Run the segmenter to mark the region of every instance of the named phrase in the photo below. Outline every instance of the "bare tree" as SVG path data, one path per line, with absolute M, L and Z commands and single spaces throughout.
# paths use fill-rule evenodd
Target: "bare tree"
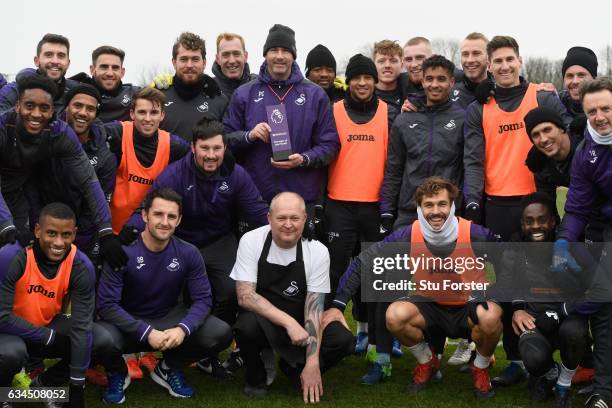
M 369 58 L 373 59 L 374 43 L 366 43 L 357 48 L 356 53 L 360 53 L 365 56 Z M 338 61 L 337 62 L 337 67 L 336 72 L 338 76 L 344 76 L 350 57 L 345 57 Z
M 600 51 L 599 60 L 600 71 L 600 75 L 611 76 L 612 74 L 612 45 L 608 44 Z
M 561 72 L 562 60 L 551 60 L 545 57 L 531 57 L 526 59 L 523 69 L 524 69 L 524 75 L 528 81 L 536 83 L 553 83 L 557 89 L 562 89 L 563 83 Z
M 433 53 L 445 56 L 448 59 L 454 63 L 455 65 L 460 66 L 460 43 L 457 39 L 441 38 L 436 38 L 431 41 L 432 49 Z

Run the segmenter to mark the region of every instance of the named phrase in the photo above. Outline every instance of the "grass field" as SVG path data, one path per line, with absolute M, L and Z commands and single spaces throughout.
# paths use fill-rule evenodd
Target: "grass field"
M 528 399 L 526 382 L 509 388 L 496 389 L 496 395 L 493 399 L 485 401 L 477 401 L 472 392 L 472 374 L 463 374 L 458 371 L 458 367 L 447 366 L 445 362 L 454 350 L 454 345 L 448 345 L 442 365 L 443 381 L 433 385 L 415 396 L 407 394 L 406 389 L 411 379 L 411 372 L 416 362 L 406 350 L 402 358 L 393 360 L 393 375 L 388 381 L 376 386 L 365 386 L 360 384 L 360 377 L 367 372 L 368 366 L 362 356 L 350 356 L 323 376 L 324 395 L 319 405 L 324 407 L 351 408 L 371 407 L 378 408 L 403 407 L 431 408 L 472 408 L 476 406 L 489 407 L 554 407 L 553 400 L 546 403 L 535 403 Z M 294 407 L 304 405 L 301 396 L 292 389 L 288 381 L 279 371 L 266 399 L 258 400 L 248 399 L 242 392 L 244 384 L 244 370 L 240 371 L 235 379 L 219 380 L 203 374 L 191 367 L 185 370 L 188 383 L 196 390 L 195 398 L 184 400 L 176 399 L 169 396 L 166 391 L 152 381 L 146 374 L 144 379 L 132 383 L 126 392 L 126 407 L 217 407 L 221 408 L 238 407 Z M 91 385 L 87 387 L 87 407 L 106 406 L 101 402 L 102 388 Z M 491 370 L 491 377 L 495 376 L 507 365 L 503 350 L 500 345 L 496 352 L 497 363 Z M 559 189 L 557 203 L 561 215 L 567 189 Z M 586 397 L 576 395 L 577 387 L 574 387 L 574 406 L 583 406 Z M 354 326 L 349 309 L 345 314 L 350 325 Z M 29 405 L 19 404 L 25 408 Z
M 515 386 L 496 390 L 497 395 L 493 399 L 485 401 L 477 401 L 472 392 L 472 375 L 460 373 L 457 366 L 448 366 L 444 363 L 454 350 L 454 346 L 448 345 L 442 365 L 443 379 L 441 383 L 434 384 L 414 397 L 406 392 L 415 362 L 406 350 L 402 358 L 393 360 L 393 374 L 390 380 L 376 386 L 366 386 L 359 383 L 360 378 L 367 370 L 367 364 L 362 356 L 350 356 L 324 375 L 324 396 L 319 406 L 345 408 L 369 407 L 382 408 L 398 407 L 471 408 L 475 406 L 490 407 L 554 407 L 553 400 L 546 403 L 535 403 L 529 400 L 527 393 L 526 382 Z M 266 399 L 252 400 L 242 394 L 244 383 L 244 370 L 241 370 L 236 378 L 228 380 L 219 380 L 202 374 L 193 368 L 188 368 L 185 373 L 189 383 L 196 391 L 196 397 L 188 400 L 180 400 L 170 397 L 167 392 L 145 375 L 144 379 L 132 383 L 126 392 L 127 401 L 124 405 L 128 407 L 262 407 L 294 407 L 304 405 L 301 397 L 291 387 L 288 381 L 279 371 Z M 101 401 L 102 388 L 89 385 L 87 391 L 88 407 L 105 406 Z M 491 371 L 492 377 L 507 365 L 501 345 L 496 352 L 497 363 Z M 585 398 L 574 393 L 574 406 L 583 406 Z M 350 319 L 350 314 L 347 310 L 346 316 Z

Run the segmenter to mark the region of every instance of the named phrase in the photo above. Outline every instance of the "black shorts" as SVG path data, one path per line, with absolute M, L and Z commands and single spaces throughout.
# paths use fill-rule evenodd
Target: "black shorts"
M 442 305 L 423 297 L 417 295 L 413 295 L 404 299 L 404 301 L 408 301 L 414 304 L 418 308 L 426 323 L 426 337 L 431 338 L 440 335 L 451 338 L 469 338 L 471 334 L 471 330 L 468 324 L 468 306 L 464 305 L 458 306 Z

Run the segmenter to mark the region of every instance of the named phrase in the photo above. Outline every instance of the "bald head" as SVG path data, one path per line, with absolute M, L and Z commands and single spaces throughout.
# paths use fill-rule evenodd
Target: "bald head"
M 299 194 L 292 192 L 282 192 L 278 194 L 271 200 L 269 212 L 272 213 L 276 209 L 283 209 L 294 208 L 297 210 L 306 211 L 306 207 L 305 203 L 303 199 Z
M 301 196 L 292 192 L 284 192 L 276 195 L 271 201 L 268 216 L 268 220 L 271 230 L 272 238 L 277 246 L 287 249 L 294 247 L 301 237 L 305 224 L 307 216 L 305 202 Z

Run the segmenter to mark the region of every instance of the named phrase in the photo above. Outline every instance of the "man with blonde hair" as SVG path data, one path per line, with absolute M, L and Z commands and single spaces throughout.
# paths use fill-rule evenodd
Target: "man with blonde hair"
M 403 65 L 406 73 L 401 75 L 400 80 L 403 86 L 402 88 L 405 95 L 412 94 L 423 95 L 422 78 L 423 80 L 423 71 L 422 67 L 423 61 L 433 54 L 432 50 L 431 43 L 426 37 L 413 37 L 406 42 L 403 49 Z
M 378 74 L 378 80 L 375 91 L 377 97 L 395 108 L 399 111 L 404 98 L 401 87 L 399 85 L 399 79 L 402 68 L 402 59 L 403 51 L 398 42 L 385 39 L 381 41 L 374 43 L 373 58 Z
M 256 78 L 256 74 L 251 74 L 248 63 L 248 55 L 243 37 L 236 33 L 223 32 L 218 35 L 216 41 L 217 53 L 212 68 L 214 79 L 221 90 L 222 94 L 230 98 L 239 86 Z

